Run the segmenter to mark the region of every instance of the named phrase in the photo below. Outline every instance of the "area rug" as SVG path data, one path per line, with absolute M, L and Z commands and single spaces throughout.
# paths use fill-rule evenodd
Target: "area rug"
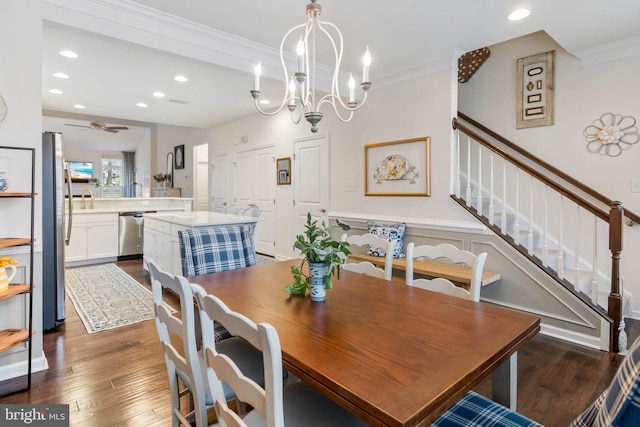
M 270 263 L 275 262 L 275 259 L 274 258 L 270 256 L 266 256 L 261 254 L 256 254 L 257 265 L 266 264 Z
M 65 269 L 65 282 L 67 292 L 87 331 L 93 333 L 123 326 L 154 318 L 153 301 L 152 293 L 146 288 L 114 264 L 104 264 Z

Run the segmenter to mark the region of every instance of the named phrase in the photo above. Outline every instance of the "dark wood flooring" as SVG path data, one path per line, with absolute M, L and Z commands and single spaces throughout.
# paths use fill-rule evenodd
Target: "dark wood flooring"
M 57 331 L 44 334 L 44 349 L 50 366 L 48 371 L 33 373 L 33 385 L 30 391 L 1 397 L 0 403 L 65 403 L 70 405 L 70 426 L 171 426 L 170 403 L 167 375 L 164 360 L 155 329 L 155 323 L 151 320 L 132 325 L 93 334 L 87 333 L 72 304 L 67 300 L 66 321 Z M 546 426 L 565 426 L 605 389 L 610 382 L 622 358 L 614 354 L 590 349 L 539 334 L 523 347 L 518 356 L 518 411 Z M 140 259 L 117 263 L 122 269 L 148 287 L 149 279 Z M 640 322 L 631 322 L 629 342 L 639 334 Z M 490 395 L 490 384 L 488 379 L 475 389 L 486 396 Z M 7 384 L 0 384 L 0 391 L 7 388 Z

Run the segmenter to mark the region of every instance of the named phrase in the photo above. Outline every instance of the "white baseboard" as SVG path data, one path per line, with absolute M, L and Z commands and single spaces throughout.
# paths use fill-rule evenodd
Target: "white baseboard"
M 27 374 L 28 370 L 28 365 L 27 361 L 21 361 L 13 364 L 5 365 L 0 367 L 0 381 L 3 381 L 22 376 Z M 49 369 L 47 358 L 43 352 L 40 357 L 32 358 L 32 373 L 41 371 Z

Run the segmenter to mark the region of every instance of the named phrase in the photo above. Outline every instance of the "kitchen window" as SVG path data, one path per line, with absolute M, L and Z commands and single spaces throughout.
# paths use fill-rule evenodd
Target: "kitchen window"
M 118 198 L 122 197 L 122 159 L 108 158 L 102 158 L 102 180 L 103 186 L 102 193 L 102 197 L 107 198 Z

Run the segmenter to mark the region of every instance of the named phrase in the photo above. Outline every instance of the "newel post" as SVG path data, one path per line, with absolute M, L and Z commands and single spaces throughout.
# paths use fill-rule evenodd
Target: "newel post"
M 623 212 L 622 203 L 619 201 L 612 201 L 609 216 L 609 248 L 611 252 L 612 261 L 611 278 L 611 286 L 610 293 L 608 297 L 608 314 L 613 320 L 613 326 L 610 341 L 610 346 L 611 352 L 617 353 L 619 350 L 619 337 L 620 333 L 619 328 L 622 316 L 622 297 L 620 293 L 620 255 L 622 251 L 622 238 Z

